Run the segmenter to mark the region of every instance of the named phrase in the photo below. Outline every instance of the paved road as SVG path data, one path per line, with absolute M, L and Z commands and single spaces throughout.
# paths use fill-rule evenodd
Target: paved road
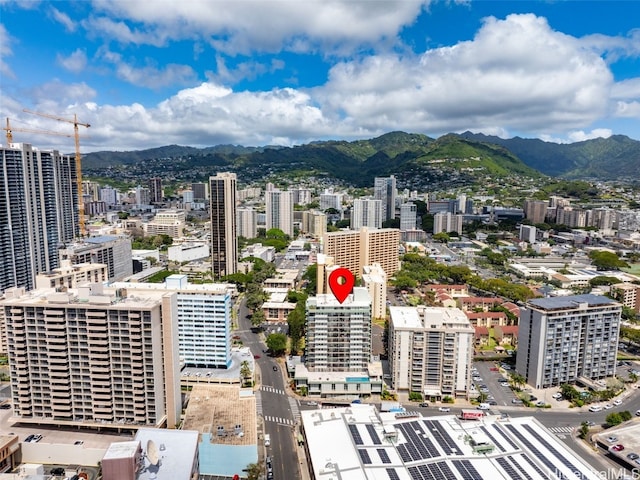
M 297 400 L 287 397 L 285 387 L 285 381 L 281 365 L 277 360 L 266 355 L 266 346 L 260 339 L 259 335 L 251 332 L 251 325 L 243 298 L 239 306 L 238 313 L 238 321 L 240 329 L 237 333 L 241 338 L 244 345 L 249 347 L 254 356 L 259 356 L 256 361 L 260 377 L 261 390 L 257 393 L 258 405 L 258 413 L 263 416 L 265 432 L 271 436 L 271 445 L 266 450 L 266 454 L 272 457 L 275 480 L 284 479 L 298 480 L 300 477 L 298 467 L 298 459 L 294 442 L 295 424 L 299 417 Z

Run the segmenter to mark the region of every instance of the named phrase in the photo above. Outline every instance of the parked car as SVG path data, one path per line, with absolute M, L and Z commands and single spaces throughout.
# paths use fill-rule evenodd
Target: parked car
M 553 398 L 557 400 L 558 399 L 562 397 L 562 393 L 559 392 L 554 394 L 553 393 L 552 398 Z
M 624 450 L 624 446 L 620 444 L 617 444 L 612 446 L 609 448 L 613 451 L 617 451 L 618 452 Z
M 592 412 L 600 412 L 602 409 L 602 407 L 598 405 L 593 405 L 589 407 L 589 411 Z
M 319 404 L 315 401 L 307 401 L 306 404 L 308 406 L 316 406 Z
M 627 458 L 631 460 L 635 460 L 639 458 L 640 458 L 640 455 L 637 454 L 632 452 L 627 455 Z
M 640 416 L 640 409 L 636 411 L 635 414 L 636 416 Z
M 429 403 L 427 402 L 423 402 L 419 404 L 419 407 L 425 408 L 429 407 Z
M 278 371 L 278 370 L 277 366 L 273 366 L 273 371 Z
M 450 412 L 450 407 L 446 407 L 440 406 L 438 410 L 441 412 Z
M 614 407 L 610 404 L 605 404 L 604 407 L 605 411 L 606 410 L 613 408 Z
M 511 403 L 516 404 L 521 404 L 524 402 L 520 399 L 514 398 L 511 400 Z
M 612 402 L 614 406 L 618 406 L 622 404 L 622 400 L 618 399 L 616 399 L 616 400 Z
M 544 407 L 546 405 L 544 401 L 539 401 L 535 403 L 536 407 Z
M 606 439 L 608 443 L 614 443 L 618 440 L 616 436 L 610 436 Z

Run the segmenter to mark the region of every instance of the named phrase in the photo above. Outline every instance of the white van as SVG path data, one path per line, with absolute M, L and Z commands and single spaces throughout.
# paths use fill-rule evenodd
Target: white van
M 480 403 L 477 408 L 480 410 L 490 410 L 490 404 L 486 403 Z
M 270 434 L 265 434 L 264 437 L 264 443 L 265 447 L 269 447 L 270 445 Z

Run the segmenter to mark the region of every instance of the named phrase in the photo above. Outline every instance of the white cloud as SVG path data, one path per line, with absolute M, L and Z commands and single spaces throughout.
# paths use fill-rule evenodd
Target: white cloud
M 267 73 L 273 73 L 284 68 L 285 65 L 283 61 L 274 59 L 267 63 L 251 61 L 237 63 L 232 69 L 228 68 L 224 57 L 220 55 L 216 55 L 216 73 L 208 72 L 207 75 L 210 80 L 217 82 L 228 84 L 234 84 L 243 80 L 253 80 Z
M 579 142 L 592 139 L 599 138 L 609 138 L 613 133 L 610 129 L 601 128 L 595 129 L 589 132 L 579 131 L 573 131 L 568 134 L 568 139 L 572 142 Z
M 69 57 L 65 57 L 60 54 L 57 55 L 57 63 L 67 70 L 68 70 L 74 73 L 79 73 L 84 70 L 87 64 L 87 59 L 86 52 L 78 47 Z
M 182 86 L 191 84 L 197 79 L 197 75 L 193 68 L 187 65 L 167 64 L 162 68 L 157 68 L 152 59 L 147 59 L 147 65 L 141 68 L 137 68 L 134 66 L 125 62 L 120 54 L 106 50 L 100 52 L 101 58 L 114 65 L 117 77 L 122 80 L 137 86 L 141 86 L 154 89 L 175 85 L 180 85 Z
M 602 59 L 589 50 L 582 48 L 575 38 L 551 30 L 545 19 L 530 15 L 509 15 L 504 21 L 489 17 L 473 40 L 448 47 L 431 50 L 419 57 L 373 56 L 359 62 L 345 62 L 332 67 L 329 82 L 317 92 L 325 107 L 344 114 L 366 128 L 402 128 L 415 131 L 447 132 L 471 129 L 507 127 L 512 130 L 543 133 L 588 125 L 607 111 L 609 91 L 613 82 L 611 73 Z
M 12 78 L 15 78 L 15 75 L 9 66 L 3 59 L 13 54 L 10 45 L 13 40 L 6 30 L 3 24 L 0 22 L 0 75 Z
M 640 101 L 624 102 L 620 101 L 616 103 L 615 111 L 614 115 L 617 117 L 622 117 L 640 119 Z
M 95 15 L 86 21 L 87 31 L 124 43 L 164 45 L 170 40 L 205 38 L 220 52 L 230 54 L 242 53 L 246 54 L 254 51 L 273 52 L 284 50 L 301 52 L 322 49 L 326 51 L 346 51 L 363 44 L 372 44 L 384 39 L 393 41 L 401 28 L 412 23 L 429 0 L 381 1 L 309 0 L 303 1 L 287 0 L 275 2 L 255 1 L 212 1 L 208 0 L 136 2 L 113 2 L 109 0 L 95 0 L 94 6 Z M 133 30 L 128 26 L 128 22 L 144 26 Z
M 635 58 L 640 57 L 640 29 L 634 29 L 629 32 L 627 36 L 609 36 L 601 34 L 593 34 L 582 37 L 580 41 L 584 46 L 591 49 L 599 54 L 604 56 L 607 60 L 612 63 L 622 58 Z
M 63 25 L 68 32 L 75 32 L 77 25 L 71 19 L 68 15 L 60 11 L 54 7 L 51 7 L 49 11 L 51 17 L 56 21 Z

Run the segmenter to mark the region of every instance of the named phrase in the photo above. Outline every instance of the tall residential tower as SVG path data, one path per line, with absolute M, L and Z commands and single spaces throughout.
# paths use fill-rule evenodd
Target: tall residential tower
M 223 276 L 232 274 L 237 272 L 237 223 L 236 203 L 237 181 L 235 173 L 223 172 L 209 178 L 211 235 L 212 270 L 214 278 L 219 278 Z

